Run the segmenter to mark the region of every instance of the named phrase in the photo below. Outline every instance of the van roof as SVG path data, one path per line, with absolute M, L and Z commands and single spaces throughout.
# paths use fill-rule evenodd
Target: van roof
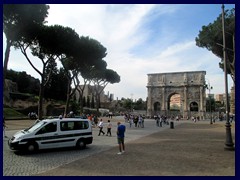
M 48 122 L 55 121 L 80 121 L 78 120 L 90 121 L 88 119 L 76 118 L 64 118 L 60 119 L 58 118 L 54 118 L 52 119 L 43 119 L 42 121 Z

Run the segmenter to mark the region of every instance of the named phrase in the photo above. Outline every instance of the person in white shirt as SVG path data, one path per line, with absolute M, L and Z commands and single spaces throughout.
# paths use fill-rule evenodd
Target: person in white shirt
M 99 133 L 98 136 L 102 135 L 101 134 L 101 132 L 104 136 L 105 134 L 105 132 L 103 130 L 103 122 L 101 118 L 98 124 L 99 129 Z

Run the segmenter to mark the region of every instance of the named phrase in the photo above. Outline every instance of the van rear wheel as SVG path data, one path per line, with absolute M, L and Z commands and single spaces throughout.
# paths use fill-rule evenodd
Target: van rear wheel
M 84 149 L 86 146 L 86 145 L 83 139 L 79 139 L 77 142 L 76 147 L 80 149 Z

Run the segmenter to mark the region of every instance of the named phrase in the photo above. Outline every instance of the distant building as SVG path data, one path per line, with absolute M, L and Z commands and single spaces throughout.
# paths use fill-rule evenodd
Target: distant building
M 175 94 L 171 97 L 170 102 L 170 106 L 177 105 L 179 108 L 181 105 L 181 98 L 179 94 Z
M 95 86 L 90 85 L 86 85 L 83 92 L 83 97 L 87 98 L 88 97 L 89 97 L 91 101 L 92 97 L 93 95 L 94 97 L 95 92 L 94 90 Z M 100 95 L 100 100 L 101 104 L 103 102 L 109 102 L 111 97 L 113 98 L 113 94 L 108 95 L 110 94 L 109 93 L 106 95 L 103 90 Z M 80 95 L 78 89 L 75 93 L 75 97 L 77 102 L 79 102 Z M 80 85 L 81 90 L 83 87 L 83 85 Z M 96 102 L 95 96 L 94 99 Z
M 224 98 L 223 94 L 216 94 L 215 96 L 215 100 L 220 102 L 223 103 L 224 101 L 224 100 L 223 96 Z
M 235 114 L 235 89 L 236 88 L 232 87 L 231 92 L 228 96 L 229 104 L 230 112 L 231 114 Z M 216 94 L 215 96 L 215 100 L 221 102 L 221 104 L 226 104 L 226 95 L 224 94 Z

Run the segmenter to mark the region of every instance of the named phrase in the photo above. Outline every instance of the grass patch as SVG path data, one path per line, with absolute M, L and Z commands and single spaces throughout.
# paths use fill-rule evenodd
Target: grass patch
M 3 114 L 6 119 L 13 118 L 13 117 L 16 118 L 20 118 L 25 117 L 27 116 L 11 108 L 3 108 Z

